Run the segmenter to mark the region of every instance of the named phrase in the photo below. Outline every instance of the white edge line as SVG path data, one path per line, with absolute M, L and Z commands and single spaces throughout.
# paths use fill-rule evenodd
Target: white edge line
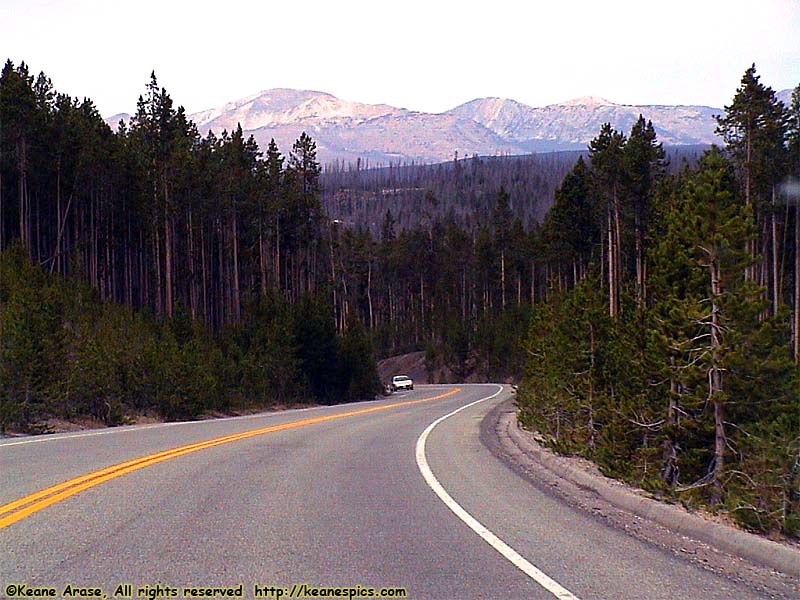
M 546 590 L 561 600 L 579 600 L 577 597 L 528 561 L 512 548 L 504 542 L 466 511 L 452 498 L 435 477 L 427 461 L 425 450 L 426 442 L 429 435 L 437 425 L 446 419 L 476 404 L 497 397 L 505 388 L 500 384 L 498 391 L 491 395 L 465 405 L 437 419 L 426 428 L 417 440 L 416 449 L 416 461 L 419 469 L 427 484 L 450 510 L 485 541 L 508 560 Z

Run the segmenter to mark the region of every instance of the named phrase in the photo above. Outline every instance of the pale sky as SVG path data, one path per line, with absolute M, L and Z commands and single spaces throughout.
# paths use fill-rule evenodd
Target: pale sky
M 703 104 L 719 107 L 729 103 L 745 69 L 754 61 L 763 82 L 779 91 L 800 84 L 800 0 L 673 0 L 651 1 L 573 0 L 522 1 L 354 0 L 241 0 L 178 2 L 167 0 L 0 0 L 0 60 L 26 61 L 34 74 L 44 70 L 60 93 L 92 98 L 104 116 L 133 111 L 153 69 L 174 100 L 191 114 L 274 86 L 325 91 L 345 99 L 439 113 L 476 97 L 498 96 L 538 106 L 592 94 L 625 104 Z

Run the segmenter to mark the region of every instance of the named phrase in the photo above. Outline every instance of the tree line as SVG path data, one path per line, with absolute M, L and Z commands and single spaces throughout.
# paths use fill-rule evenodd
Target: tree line
M 502 187 L 509 195 L 509 203 L 515 215 L 519 217 L 527 230 L 540 223 L 553 202 L 554 192 L 580 156 L 586 157 L 586 151 L 559 151 L 517 156 L 473 156 L 459 158 L 457 154 L 452 161 L 435 164 L 398 163 L 366 169 L 360 161 L 350 163 L 334 162 L 325 166 L 320 178 L 322 190 L 322 206 L 326 215 L 351 227 L 369 229 L 373 235 L 378 235 L 386 212 L 390 210 L 398 230 L 415 227 L 425 217 L 435 216 L 455 221 L 461 228 L 472 231 L 491 218 L 498 190 Z M 678 146 L 665 149 L 668 171 L 678 171 L 684 163 L 693 164 L 707 146 Z M 437 201 L 433 204 L 425 202 L 430 195 Z
M 377 230 L 340 223 L 324 214 L 320 204 L 320 169 L 313 140 L 303 133 L 286 156 L 273 142 L 263 151 L 239 129 L 201 135 L 152 74 L 130 122 L 108 128 L 91 101 L 58 93 L 46 75 L 31 76 L 26 65 L 7 61 L 0 76 L 0 293 L 0 382 L 2 425 L 30 427 L 48 415 L 90 414 L 114 424 L 130 413 L 154 411 L 168 418 L 308 398 L 329 402 L 372 396 L 379 389 L 373 357 L 425 349 L 430 380 L 508 378 L 521 371 L 521 343 L 531 303 L 546 296 L 549 268 L 540 251 L 537 233 L 523 226 L 521 200 L 514 205 L 505 189 L 494 190 L 467 221 L 443 207 L 434 185 L 424 191 L 420 202 L 403 210 L 420 215 L 403 226 L 387 206 Z M 499 171 L 513 174 L 517 191 L 534 187 L 539 176 L 511 163 Z M 479 159 L 454 161 L 453 173 L 483 178 Z
M 169 419 L 308 399 L 329 402 L 371 397 L 380 390 L 374 357 L 425 349 L 430 381 L 510 378 L 521 372 L 521 345 L 531 304 L 547 296 L 550 271 L 535 229 L 524 228 L 519 207 L 502 187 L 467 222 L 442 207 L 433 185 L 409 211 L 420 215 L 404 227 L 387 207 L 376 233 L 366 226 L 348 226 L 328 217 L 321 208 L 320 169 L 313 140 L 303 133 L 286 156 L 273 142 L 263 151 L 240 130 L 201 135 L 152 74 L 130 122 L 108 128 L 91 101 L 58 93 L 44 73 L 33 78 L 26 65 L 6 62 L 0 81 L 0 425 L 32 428 L 49 416 L 91 415 L 114 424 L 133 414 L 151 411 Z M 455 173 L 480 172 L 479 159 L 454 164 Z M 518 189 L 525 189 L 525 171 L 513 166 L 503 170 L 519 175 Z
M 314 141 L 304 133 L 285 157 L 273 142 L 264 153 L 240 129 L 202 137 L 153 74 L 129 124 L 120 123 L 116 132 L 106 125 L 92 102 L 58 93 L 44 73 L 33 77 L 24 63 L 5 62 L 0 81 L 0 426 L 32 428 L 49 416 L 91 415 L 113 424 L 132 414 L 151 411 L 167 418 L 186 418 L 209 412 L 308 400 L 334 402 L 371 397 L 381 389 L 367 332 L 358 319 L 342 319 L 337 331 L 332 303 L 326 300 L 330 286 L 326 250 L 332 245 L 319 204 L 319 169 Z
M 0 425 L 35 429 L 49 416 L 91 415 L 113 425 L 133 414 L 152 412 L 169 419 L 307 400 L 334 402 L 373 397 L 380 389 L 374 358 L 423 349 L 429 380 L 513 380 L 524 375 L 519 397 L 520 420 L 537 428 L 557 449 L 589 456 L 610 473 L 689 502 L 723 506 L 748 527 L 797 533 L 800 521 L 800 407 L 797 390 L 800 222 L 789 176 L 800 176 L 800 90 L 786 108 L 750 68 L 718 125 L 726 146 L 688 160 L 669 160 L 651 124 L 641 118 L 627 134 L 605 125 L 584 154 L 563 165 L 542 158 L 549 179 L 559 167 L 566 173 L 543 217 L 542 174 L 523 159 L 459 159 L 441 166 L 328 170 L 325 195 L 335 203 L 349 196 L 364 218 L 342 219 L 322 207 L 322 174 L 313 140 L 304 133 L 285 156 L 273 142 L 264 151 L 240 130 L 202 136 L 152 75 L 129 123 L 111 131 L 92 104 L 56 92 L 48 78 L 7 62 L 0 76 Z M 388 198 L 385 204 L 366 202 L 370 194 Z
M 752 529 L 800 534 L 800 399 L 798 381 L 800 298 L 800 223 L 796 180 L 800 175 L 800 86 L 794 91 L 789 108 L 778 101 L 773 90 L 761 82 L 754 65 L 746 71 L 732 101 L 717 121 L 724 148 L 711 147 L 694 166 L 673 174 L 665 173 L 664 152 L 650 123 L 640 119 L 627 135 L 605 125 L 589 146 L 588 160 L 579 160 L 561 184 L 541 229 L 554 260 L 551 269 L 568 283 L 533 310 L 526 347 L 525 373 L 519 401 L 519 419 L 540 431 L 555 449 L 595 459 L 604 471 L 688 503 L 726 509 L 734 519 Z

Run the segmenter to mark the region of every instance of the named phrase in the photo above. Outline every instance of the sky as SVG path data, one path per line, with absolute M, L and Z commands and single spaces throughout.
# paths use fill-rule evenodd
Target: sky
M 665 1 L 561 0 L 423 0 L 280 0 L 238 0 L 181 2 L 169 0 L 0 0 L 0 58 L 26 62 L 34 74 L 44 70 L 60 93 L 92 98 L 103 116 L 132 111 L 153 70 L 176 104 L 193 113 L 267 89 L 281 87 L 326 91 L 344 99 L 438 113 L 478 97 L 503 97 L 538 106 L 590 95 L 625 104 L 699 104 L 721 107 L 729 103 L 746 68 L 754 62 L 763 82 L 777 91 L 800 85 L 800 0 L 675 0 Z

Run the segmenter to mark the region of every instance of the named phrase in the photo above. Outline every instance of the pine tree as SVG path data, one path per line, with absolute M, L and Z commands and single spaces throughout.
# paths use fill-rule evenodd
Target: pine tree
M 352 317 L 348 327 L 341 341 L 340 370 L 339 376 L 344 390 L 344 398 L 349 401 L 372 399 L 381 391 L 382 387 L 379 377 L 370 342 L 365 329 L 360 320 Z
M 711 489 L 711 502 L 719 502 L 722 498 L 722 476 L 725 468 L 727 435 L 725 412 L 730 400 L 729 368 L 743 324 L 741 310 L 758 311 L 760 307 L 753 299 L 752 284 L 745 283 L 744 270 L 751 262 L 745 247 L 754 234 L 747 207 L 736 202 L 732 172 L 725 160 L 715 148 L 699 161 L 697 173 L 687 182 L 679 214 L 673 215 L 678 236 L 687 241 L 692 254 L 691 269 L 702 269 L 706 274 L 702 287 L 681 301 L 689 304 L 686 314 L 697 325 L 688 352 L 692 363 L 702 368 L 707 384 L 695 387 L 696 397 L 704 397 L 713 414 L 713 452 L 707 472 L 701 481 Z M 739 303 L 739 311 L 734 309 L 734 303 Z
M 623 134 L 612 129 L 609 123 L 605 123 L 598 136 L 589 143 L 590 162 L 594 180 L 594 188 L 602 216 L 604 242 L 606 246 L 605 252 L 609 315 L 615 319 L 620 313 L 623 269 L 622 264 L 622 204 L 625 185 L 623 159 L 626 139 Z
M 513 216 L 509 203 L 510 197 L 502 186 L 497 193 L 493 215 L 493 221 L 494 235 L 500 262 L 500 286 L 501 308 L 506 308 L 506 260 L 509 249 L 509 240 L 510 232 Z
M 725 107 L 725 115 L 717 118 L 718 124 L 717 133 L 722 136 L 734 165 L 746 205 L 751 208 L 757 231 L 762 234 L 750 243 L 751 256 L 761 255 L 761 263 L 748 269 L 748 278 L 769 289 L 773 307 L 773 314 L 777 313 L 781 300 L 780 296 L 779 254 L 775 207 L 771 205 L 775 197 L 776 186 L 783 176 L 786 162 L 785 146 L 787 122 L 786 110 L 771 88 L 762 84 L 753 64 L 744 74 L 731 104 Z M 772 269 L 767 268 L 771 257 Z
M 784 187 L 784 194 L 788 203 L 794 206 L 794 259 L 793 278 L 794 282 L 793 303 L 793 355 L 796 364 L 800 363 L 800 84 L 792 92 L 788 121 L 787 140 L 789 180 Z
M 623 159 L 626 175 L 628 192 L 634 220 L 634 248 L 636 293 L 637 303 L 640 307 L 644 305 L 646 297 L 645 283 L 646 279 L 645 251 L 646 227 L 650 219 L 649 213 L 656 180 L 663 174 L 665 166 L 665 153 L 661 144 L 657 142 L 656 135 L 652 122 L 647 121 L 640 115 L 633 127 L 624 148 Z
M 547 237 L 551 254 L 572 263 L 573 285 L 583 276 L 592 257 L 595 247 L 602 243 L 598 225 L 599 217 L 596 206 L 592 203 L 591 188 L 591 176 L 586 163 L 581 155 L 572 170 L 565 177 L 561 185 L 556 191 L 553 205 L 545 217 L 543 227 Z

